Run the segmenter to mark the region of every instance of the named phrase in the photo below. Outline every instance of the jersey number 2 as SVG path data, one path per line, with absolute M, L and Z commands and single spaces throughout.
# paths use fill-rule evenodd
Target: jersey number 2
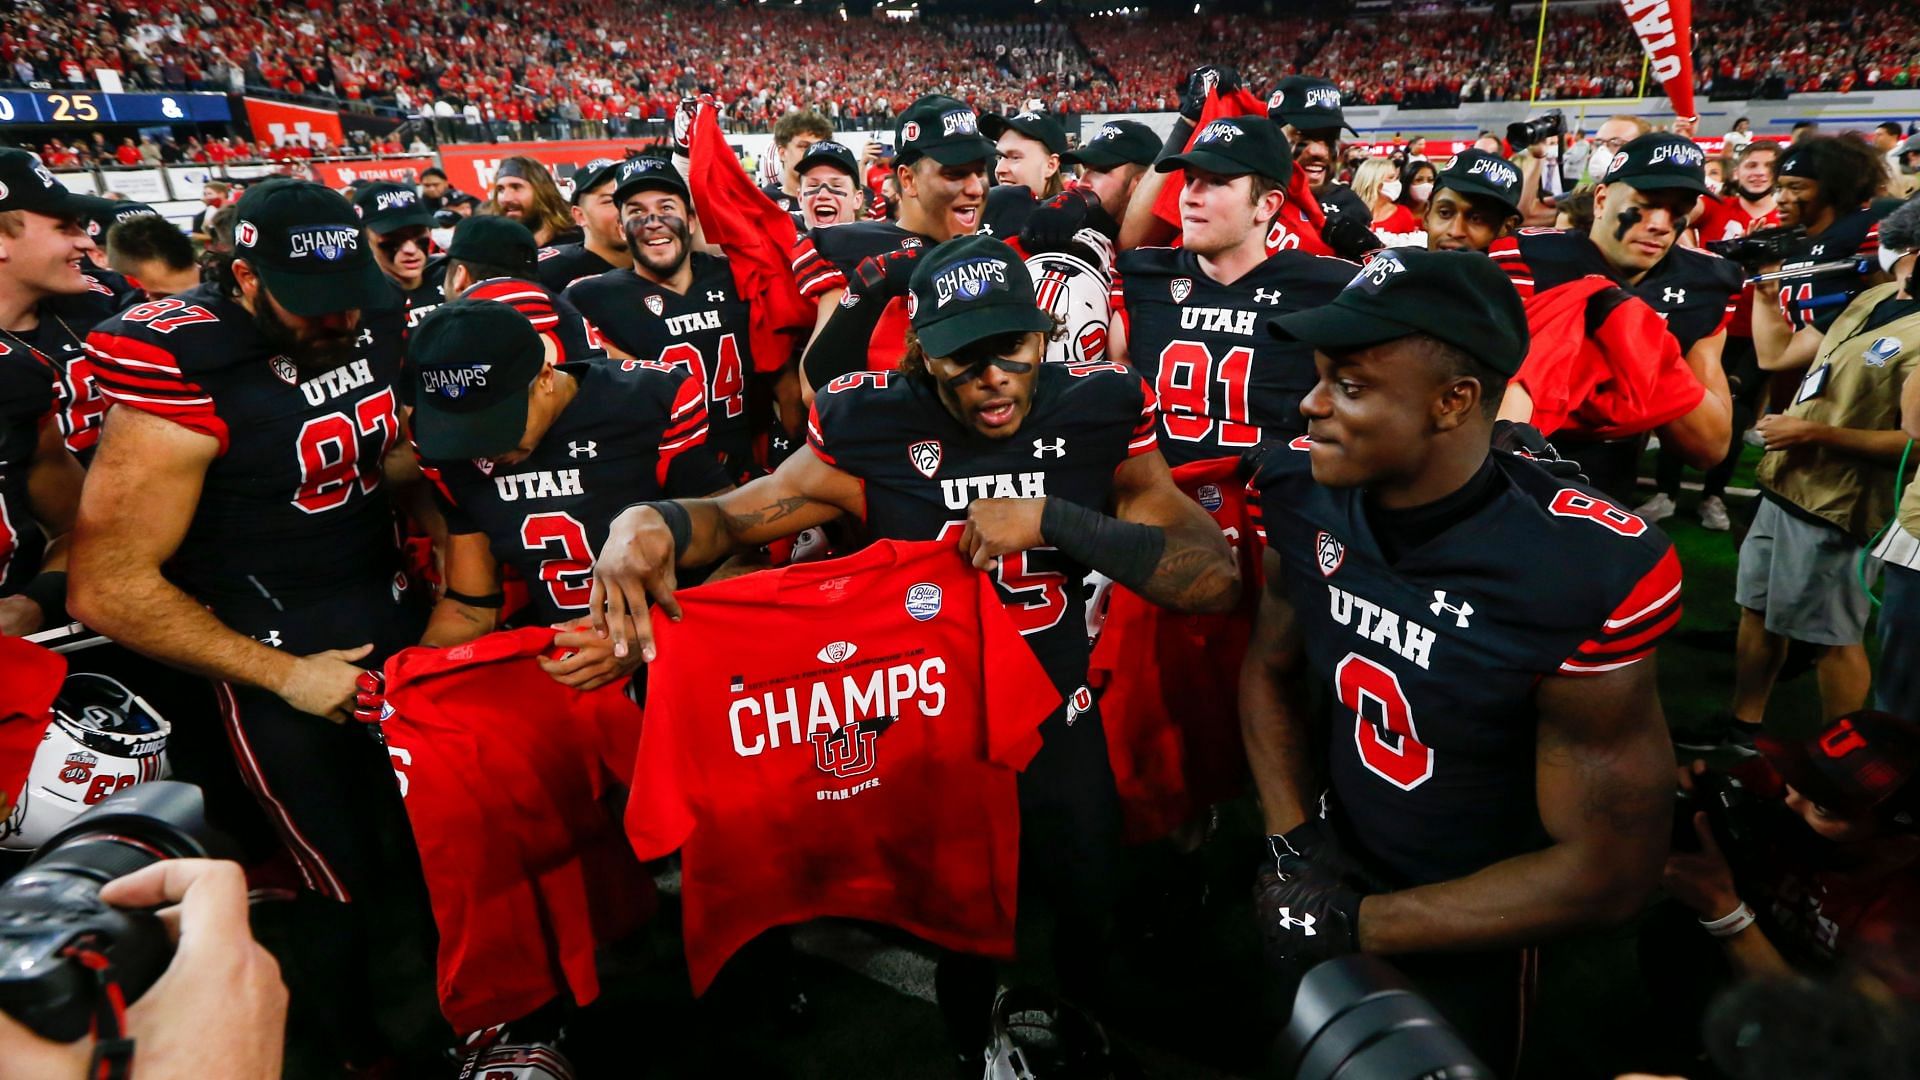
M 1396 675 L 1383 666 L 1356 653 L 1350 653 L 1337 664 L 1334 683 L 1339 702 L 1355 715 L 1354 738 L 1361 761 L 1369 770 L 1406 792 L 1414 790 L 1434 774 L 1434 750 L 1419 741 L 1412 711 Z
M 1204 442 L 1211 437 L 1220 447 L 1251 447 L 1260 441 L 1260 429 L 1250 423 L 1250 370 L 1253 352 L 1248 346 L 1233 346 L 1217 363 L 1205 343 L 1188 340 L 1171 341 L 1160 353 L 1156 392 L 1165 430 L 1170 439 L 1188 442 Z M 1210 403 L 1215 379 L 1223 386 L 1222 414 L 1216 422 Z
M 538 567 L 538 579 L 544 583 L 555 606 L 562 609 L 587 609 L 591 592 L 592 554 L 583 524 L 566 512 L 550 512 L 526 516 L 521 527 L 521 541 L 526 550 L 557 552 L 558 557 L 543 560 Z

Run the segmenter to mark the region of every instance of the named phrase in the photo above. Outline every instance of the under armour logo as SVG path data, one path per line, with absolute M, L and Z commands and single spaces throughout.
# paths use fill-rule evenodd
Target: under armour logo
M 1456 627 L 1467 628 L 1469 618 L 1475 611 L 1470 602 L 1464 601 L 1457 606 L 1448 603 L 1446 591 L 1435 589 L 1433 593 L 1435 600 L 1429 605 L 1430 611 L 1437 617 L 1444 611 L 1453 613 L 1456 618 Z
M 726 293 L 722 290 L 707 290 L 706 295 L 707 302 L 716 303 L 726 300 Z
M 583 443 L 575 441 L 569 441 L 569 453 L 571 458 L 578 458 L 582 457 L 593 458 L 597 457 L 597 441 L 589 440 Z
M 79 346 L 71 343 L 66 343 L 62 345 L 63 351 L 72 352 L 79 350 Z
M 278 648 L 282 646 L 284 642 L 276 629 L 270 629 L 263 638 L 260 639 L 263 643 L 271 647 Z
M 1663 291 L 1663 302 L 1676 305 L 1685 303 L 1686 291 L 1682 288 L 1665 287 Z
M 1269 290 L 1262 288 L 1256 288 L 1254 295 L 1254 299 L 1256 303 L 1271 305 L 1280 303 L 1282 295 L 1280 290 Z
M 1049 456 L 1058 457 L 1064 457 L 1065 439 L 1060 437 L 1050 441 L 1036 437 L 1033 441 L 1034 450 L 1032 456 L 1037 459 L 1042 459 Z
M 369 328 L 364 328 L 360 333 L 356 340 L 356 345 L 363 346 L 369 346 L 373 344 L 374 339 L 372 330 Z
M 1297 919 L 1292 916 L 1290 907 L 1282 907 L 1278 909 L 1280 926 L 1288 930 L 1299 929 L 1303 936 L 1317 936 L 1317 931 L 1313 928 L 1316 921 L 1315 916 L 1309 913 L 1305 913 Z

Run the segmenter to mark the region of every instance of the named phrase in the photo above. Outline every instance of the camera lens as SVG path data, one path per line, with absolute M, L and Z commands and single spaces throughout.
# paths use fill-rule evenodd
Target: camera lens
M 1282 1038 L 1295 1057 L 1289 1074 L 1300 1080 L 1494 1080 L 1494 1074 L 1480 1062 L 1430 1002 L 1416 994 L 1396 970 L 1374 957 L 1353 956 L 1325 962 L 1306 974 L 1297 993 L 1293 1013 Z

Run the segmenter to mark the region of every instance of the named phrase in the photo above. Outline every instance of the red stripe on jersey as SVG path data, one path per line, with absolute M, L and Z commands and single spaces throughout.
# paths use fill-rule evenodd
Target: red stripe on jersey
M 827 292 L 845 288 L 847 284 L 843 273 L 820 254 L 810 238 L 802 235 L 793 248 L 792 268 L 797 290 L 807 299 L 816 301 Z
M 1255 481 L 1250 479 L 1245 486 L 1245 500 L 1248 516 L 1257 542 L 1263 547 L 1267 544 L 1267 537 L 1264 525 L 1264 517 L 1259 490 Z
M 807 424 L 807 433 L 808 443 L 820 459 L 827 464 L 837 466 L 837 461 L 824 447 L 824 437 L 820 426 L 816 402 L 810 409 Z
M 1670 546 L 1660 560 L 1636 584 L 1594 635 L 1576 649 L 1575 654 L 1561 665 L 1561 671 L 1569 673 L 1596 673 L 1625 666 L 1651 653 L 1658 638 L 1678 622 L 1683 572 L 1676 551 Z M 1624 650 L 1637 650 L 1627 657 L 1619 654 Z
M 537 330 L 545 331 L 558 327 L 559 317 L 550 297 L 543 289 L 518 279 L 500 278 L 477 284 L 465 295 L 465 299 L 490 300 L 507 304 L 526 316 Z
M 1132 433 L 1128 446 L 1128 456 L 1133 457 L 1157 449 L 1157 400 L 1152 390 L 1142 378 L 1139 382 L 1143 398 L 1143 405 L 1141 417 Z
M 656 480 L 662 488 L 666 487 L 669 470 L 674 460 L 689 449 L 705 443 L 708 433 L 704 389 L 696 379 L 688 378 L 681 383 L 677 391 L 672 413 L 677 418 L 684 414 L 685 419 L 663 435 L 659 450 L 660 456 L 656 466 Z
M 86 365 L 92 372 L 96 387 L 109 405 L 124 404 L 217 439 L 219 453 L 225 455 L 229 446 L 228 428 L 214 409 L 212 399 L 201 386 L 182 377 L 177 360 L 162 347 L 135 338 L 97 332 L 89 335 Z
M 1533 272 L 1520 251 L 1517 240 L 1507 238 L 1495 242 L 1486 254 L 1508 275 L 1523 301 L 1533 298 L 1534 292 Z
M 1131 344 L 1130 317 L 1125 304 L 1124 287 L 1120 276 L 1117 272 L 1112 275 L 1110 285 L 1110 295 L 1111 321 L 1117 321 L 1129 338 L 1129 347 Z
M 1872 259 L 1877 258 L 1879 247 L 1879 223 L 1875 222 L 1869 228 L 1861 244 L 1856 252 L 1856 257 L 1863 259 Z

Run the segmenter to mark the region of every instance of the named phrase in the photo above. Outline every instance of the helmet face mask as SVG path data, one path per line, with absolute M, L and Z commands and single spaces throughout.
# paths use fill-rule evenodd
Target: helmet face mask
M 54 704 L 25 784 L 0 818 L 0 848 L 32 851 L 83 812 L 123 787 L 170 776 L 166 750 L 171 725 L 141 698 L 112 677 L 90 673 L 69 674 Z
M 1000 992 L 993 1009 L 991 1038 L 985 1072 L 986 1080 L 1110 1080 L 1114 1076 L 1109 1042 L 1101 1026 L 1087 1014 L 1035 987 L 1010 987 Z

